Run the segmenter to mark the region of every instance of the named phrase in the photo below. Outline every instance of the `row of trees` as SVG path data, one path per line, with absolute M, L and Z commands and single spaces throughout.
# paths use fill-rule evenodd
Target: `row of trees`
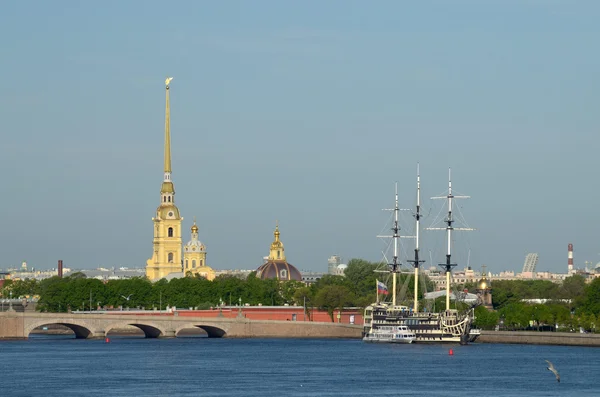
M 98 307 L 127 307 L 131 308 L 162 309 L 171 306 L 186 308 L 190 307 L 202 309 L 224 305 L 248 304 L 253 305 L 306 305 L 309 310 L 314 307 L 327 310 L 333 322 L 333 312 L 343 307 L 365 307 L 376 300 L 376 279 L 386 275 L 374 272 L 386 265 L 353 258 L 349 263 L 344 276 L 326 275 L 310 286 L 296 281 L 279 282 L 275 280 L 261 280 L 253 272 L 245 279 L 233 276 L 219 276 L 213 282 L 201 277 L 186 277 L 168 281 L 164 279 L 153 283 L 144 278 L 137 278 L 103 281 L 87 278 L 81 273 L 76 273 L 64 278 L 54 277 L 40 281 L 32 280 L 8 280 L 0 292 L 6 298 L 11 290 L 13 297 L 39 296 L 38 310 L 52 312 L 64 312 L 68 310 L 94 310 Z M 398 285 L 403 284 L 407 275 L 400 275 Z M 412 279 L 408 287 L 412 289 Z M 427 280 L 430 289 L 432 284 Z
M 309 287 L 297 281 L 281 282 L 274 280 L 261 280 L 252 273 L 245 279 L 232 276 L 219 276 L 213 282 L 200 277 L 187 277 L 168 281 L 164 279 L 153 283 L 144 278 L 136 278 L 103 282 L 96 279 L 88 279 L 80 272 L 64 278 L 54 277 L 40 281 L 32 280 L 7 280 L 0 292 L 1 297 L 8 297 L 11 291 L 13 297 L 39 296 L 38 308 L 43 311 L 54 312 L 101 307 L 157 308 L 162 309 L 171 306 L 186 308 L 191 307 L 203 309 L 224 305 L 248 304 L 255 305 L 306 305 L 308 309 L 317 308 L 328 310 L 333 322 L 333 313 L 339 308 L 351 306 L 363 308 L 376 300 L 376 279 L 384 280 L 390 276 L 375 271 L 386 268 L 384 264 L 354 258 L 349 262 L 344 276 L 326 275 Z M 526 328 L 532 321 L 537 324 L 562 324 L 568 327 L 594 328 L 600 315 L 600 278 L 588 284 L 582 276 L 575 275 L 566 279 L 562 284 L 542 280 L 492 281 L 494 311 L 489 312 L 483 307 L 477 307 L 477 325 L 483 328 L 492 328 L 501 323 L 506 328 Z M 405 274 L 398 274 L 399 302 L 412 306 L 413 278 Z M 445 309 L 444 298 L 433 301 L 422 301 L 419 305 L 433 312 Z M 424 290 L 433 291 L 433 283 L 425 276 L 420 287 L 421 299 Z M 528 304 L 524 299 L 550 299 L 546 304 Z M 457 287 L 475 293 L 476 285 L 472 283 Z
M 600 330 L 600 279 L 595 279 L 588 283 L 582 275 L 574 275 L 567 278 L 560 284 L 545 280 L 516 280 L 512 281 L 498 280 L 492 282 L 493 293 L 492 300 L 494 311 L 489 311 L 483 307 L 476 308 L 476 325 L 485 329 L 491 329 L 497 326 L 507 329 L 539 328 L 544 325 L 557 326 L 567 331 L 582 328 L 588 331 Z M 536 300 L 547 300 L 543 303 L 537 303 Z

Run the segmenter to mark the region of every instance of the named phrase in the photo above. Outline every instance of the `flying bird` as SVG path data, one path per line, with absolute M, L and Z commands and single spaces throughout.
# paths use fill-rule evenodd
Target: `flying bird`
M 548 365 L 547 369 L 552 372 L 555 376 L 557 380 L 557 382 L 560 382 L 560 376 L 558 372 L 554 366 L 550 361 L 546 360 L 545 360 L 548 364 Z
M 134 294 L 131 294 L 127 296 L 127 297 L 123 295 L 121 295 L 121 297 L 128 301 L 130 300 L 130 297 Z

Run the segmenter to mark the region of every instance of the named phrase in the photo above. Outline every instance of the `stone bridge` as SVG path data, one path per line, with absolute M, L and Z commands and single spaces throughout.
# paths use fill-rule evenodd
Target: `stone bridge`
M 0 339 L 7 338 L 28 338 L 30 333 L 37 328 L 54 324 L 59 324 L 67 327 L 75 333 L 76 338 L 103 338 L 112 330 L 127 328 L 131 325 L 142 330 L 147 338 L 170 337 L 176 337 L 181 329 L 199 328 L 205 331 L 209 337 L 225 337 L 238 338 L 261 337 L 304 338 L 357 338 L 361 336 L 362 326 L 358 325 L 318 322 L 260 320 L 251 320 L 243 317 L 235 318 L 177 316 L 170 314 L 159 315 L 143 314 L 40 313 L 33 312 L 6 312 L 0 314 Z

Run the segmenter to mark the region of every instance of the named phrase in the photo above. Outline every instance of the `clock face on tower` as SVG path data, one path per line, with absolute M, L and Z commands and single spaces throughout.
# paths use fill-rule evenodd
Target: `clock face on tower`
M 175 214 L 171 211 L 169 212 L 168 213 L 168 217 L 171 217 L 171 219 L 174 215 Z

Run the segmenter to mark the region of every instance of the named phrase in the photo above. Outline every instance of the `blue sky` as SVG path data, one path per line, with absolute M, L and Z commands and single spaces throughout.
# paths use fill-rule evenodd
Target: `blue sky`
M 381 209 L 393 205 L 393 182 L 399 182 L 401 207 L 413 207 L 416 163 L 420 162 L 424 198 L 444 193 L 448 167 L 452 167 L 454 188 L 473 198 L 459 203 L 467 221 L 478 231 L 457 235 L 455 246 L 460 269 L 468 262 L 476 269 L 485 263 L 490 271 L 520 270 L 527 252 L 539 252 L 538 270 L 566 271 L 568 242 L 574 243 L 576 265 L 600 262 L 597 166 L 600 53 L 596 49 L 599 38 L 600 2 L 557 1 L 301 1 L 197 1 L 11 2 L 4 5 L 0 18 L 2 88 L 0 92 L 2 195 L 0 239 L 2 243 L 1 269 L 25 261 L 38 268 L 52 268 L 60 258 L 70 267 L 143 266 L 151 254 L 152 216 L 159 202 L 164 128 L 164 77 L 175 76 L 171 86 L 173 175 L 187 242 L 193 217 L 197 217 L 209 264 L 217 269 L 257 267 L 268 250 L 276 218 L 279 222 L 289 261 L 301 269 L 324 271 L 330 254 L 378 260 L 384 243 L 376 238 L 388 219 Z M 437 263 L 443 259 L 443 233 L 425 232 L 421 249 Z M 425 199 L 426 227 L 433 219 L 439 204 Z

